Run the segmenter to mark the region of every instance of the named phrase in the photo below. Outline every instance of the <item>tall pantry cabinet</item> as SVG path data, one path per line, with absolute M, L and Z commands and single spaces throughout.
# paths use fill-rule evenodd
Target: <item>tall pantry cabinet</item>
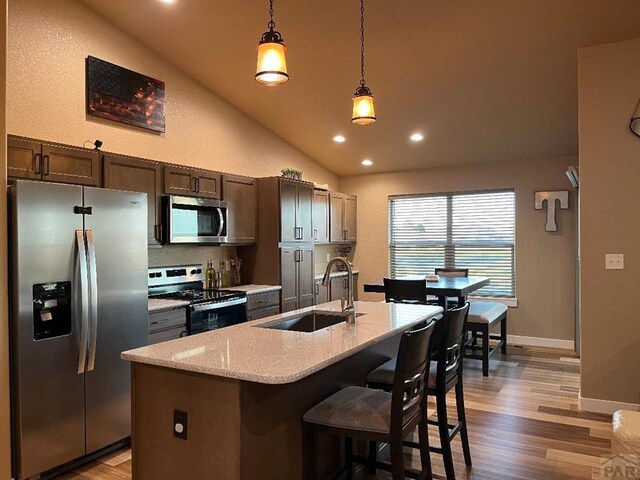
M 282 286 L 281 309 L 285 312 L 314 305 L 314 251 L 312 221 L 312 208 L 314 197 L 314 188 L 313 183 L 277 177 L 257 178 L 258 216 L 258 245 L 242 248 L 241 253 L 243 260 L 243 277 L 255 284 L 276 284 Z

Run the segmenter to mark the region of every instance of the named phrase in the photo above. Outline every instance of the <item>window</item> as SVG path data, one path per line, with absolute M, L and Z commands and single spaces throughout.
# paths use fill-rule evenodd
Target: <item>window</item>
M 515 297 L 514 245 L 515 241 L 515 195 L 513 191 L 493 191 L 487 192 L 452 193 L 442 194 L 389 197 L 389 247 L 390 273 L 392 277 L 433 274 L 436 267 L 468 268 L 470 276 L 485 276 L 491 278 L 491 284 L 477 291 L 473 295 Z

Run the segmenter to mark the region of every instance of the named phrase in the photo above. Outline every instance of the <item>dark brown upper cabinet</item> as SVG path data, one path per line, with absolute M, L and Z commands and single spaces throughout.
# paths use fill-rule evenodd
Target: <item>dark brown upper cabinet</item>
M 314 190 L 313 211 L 313 237 L 315 243 L 329 243 L 330 239 L 329 231 L 330 227 L 329 220 L 330 216 L 329 205 L 329 192 L 320 190 Z
M 232 175 L 224 174 L 222 177 L 222 198 L 227 204 L 228 226 L 227 230 L 228 234 L 228 242 L 234 244 L 251 244 L 255 243 L 257 239 L 256 196 L 256 179 Z
M 141 192 L 147 193 L 148 209 L 148 241 L 150 245 L 156 245 L 161 243 L 162 236 L 161 227 L 162 167 L 158 163 L 130 157 L 108 154 L 103 157 L 103 188 Z
M 91 186 L 100 186 L 100 151 L 37 142 L 25 139 L 9 137 L 7 151 L 7 177 L 49 181 Z
M 221 173 L 200 169 L 185 168 L 171 165 L 164 166 L 164 194 L 191 196 L 220 199 Z
M 313 242 L 312 220 L 313 202 L 314 193 L 313 184 L 306 182 L 295 181 L 284 179 L 279 179 L 280 201 L 280 219 L 281 233 L 280 238 L 281 242 Z
M 339 193 L 331 193 L 330 194 L 330 243 L 353 243 L 357 241 L 357 199 L 355 196 Z

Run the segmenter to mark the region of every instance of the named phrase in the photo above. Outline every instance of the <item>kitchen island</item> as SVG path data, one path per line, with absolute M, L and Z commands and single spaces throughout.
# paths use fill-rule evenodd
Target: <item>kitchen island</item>
M 299 479 L 311 477 L 305 469 L 305 455 L 317 455 L 321 475 L 332 472 L 338 465 L 339 445 L 336 438 L 321 438 L 314 453 L 305 448 L 302 415 L 310 408 L 341 388 L 350 385 L 363 385 L 367 373 L 396 354 L 401 333 L 416 324 L 439 314 L 443 310 L 436 306 L 356 302 L 358 317 L 354 326 L 343 322 L 309 333 L 267 327 L 294 319 L 314 311 L 340 312 L 339 301 L 325 304 L 143 348 L 124 352 L 122 358 L 132 362 L 133 447 L 133 477 L 138 480 L 187 478 L 192 479 Z M 187 418 L 182 433 L 174 431 L 176 411 L 186 413 Z

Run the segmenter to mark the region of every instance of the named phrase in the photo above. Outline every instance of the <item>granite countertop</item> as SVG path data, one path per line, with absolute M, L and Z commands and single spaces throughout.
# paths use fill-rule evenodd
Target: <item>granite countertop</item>
M 169 309 L 188 306 L 190 302 L 185 300 L 181 300 L 161 299 L 150 298 L 148 301 L 148 311 L 151 312 Z
M 442 312 L 438 306 L 366 302 L 356 302 L 356 310 L 360 315 L 353 326 L 344 322 L 310 333 L 256 327 L 296 317 L 315 309 L 322 311 L 340 311 L 340 301 L 335 301 L 315 306 L 217 330 L 124 352 L 122 358 L 129 361 L 187 371 L 266 384 L 283 384 L 295 382 L 417 324 Z
M 273 291 L 279 291 L 282 287 L 278 285 L 261 285 L 250 284 L 246 285 L 242 285 L 233 287 L 221 288 L 224 290 L 243 291 L 247 293 L 247 295 L 262 293 Z
M 330 277 L 335 277 L 346 276 L 348 272 L 346 271 L 332 271 L 330 275 Z M 316 280 L 324 278 L 323 277 L 325 272 L 315 273 L 315 278 Z M 352 274 L 359 274 L 359 271 L 354 269 Z

